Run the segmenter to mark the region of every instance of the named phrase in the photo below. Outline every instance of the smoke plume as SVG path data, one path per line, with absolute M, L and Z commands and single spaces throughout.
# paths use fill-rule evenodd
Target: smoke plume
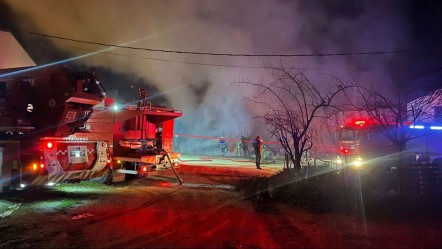
M 409 27 L 405 19 L 408 6 L 401 1 L 342 1 L 304 1 L 230 0 L 216 1 L 194 0 L 183 1 L 177 0 L 96 0 L 92 1 L 78 0 L 61 1 L 55 0 L 28 1 L 24 0 L 6 0 L 6 4 L 14 12 L 13 21 L 18 29 L 81 40 L 130 46 L 170 50 L 222 53 L 263 54 L 347 53 L 352 52 L 386 51 L 406 48 L 410 41 Z M 249 67 L 282 64 L 287 67 L 304 68 L 314 81 L 317 74 L 331 74 L 345 81 L 356 81 L 385 84 L 395 80 L 394 66 L 406 59 L 403 55 L 391 54 L 381 55 L 316 57 L 242 57 L 195 55 L 153 52 L 108 47 L 54 39 L 45 40 L 58 51 L 71 57 L 98 51 L 102 52 L 74 61 L 79 65 L 91 66 L 109 70 L 116 74 L 125 75 L 125 81 L 109 82 L 119 93 L 118 98 L 134 98 L 136 94 L 130 86 L 142 81 L 150 94 L 164 96 L 174 108 L 183 110 L 183 117 L 177 120 L 175 132 L 195 135 L 237 137 L 241 135 L 253 136 L 264 131 L 253 120 L 255 111 L 253 104 L 248 104 L 244 97 L 253 94 L 253 88 L 238 88 L 232 83 L 241 79 L 253 81 L 268 80 L 268 73 L 264 70 Z M 188 151 L 192 149 L 203 150 L 202 146 L 207 147 L 214 146 L 217 140 L 209 140 L 203 143 L 187 139 L 184 143 Z M 23 34 L 23 38 L 40 39 L 30 34 Z

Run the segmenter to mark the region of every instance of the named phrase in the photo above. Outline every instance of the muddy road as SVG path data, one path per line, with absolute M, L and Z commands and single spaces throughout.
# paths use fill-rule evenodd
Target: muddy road
M 78 184 L 64 184 L 45 190 L 20 192 L 13 196 L 1 196 L 0 208 L 5 217 L 0 220 L 0 248 L 388 248 L 439 248 L 442 244 L 442 228 L 439 222 L 390 223 L 361 221 L 348 216 L 335 214 L 314 214 L 298 208 L 278 203 L 263 203 L 252 197 L 245 196 L 235 187 L 240 181 L 251 177 L 275 174 L 280 169 L 270 167 L 260 170 L 254 169 L 253 165 L 241 165 L 237 167 L 225 164 L 210 165 L 210 162 L 196 164 L 188 162 L 177 170 L 184 182 L 181 186 L 171 170 L 166 170 L 154 176 L 108 186 L 85 182 Z

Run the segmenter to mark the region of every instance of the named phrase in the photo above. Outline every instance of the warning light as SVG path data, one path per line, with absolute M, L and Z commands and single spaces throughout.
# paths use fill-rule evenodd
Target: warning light
M 366 122 L 365 120 L 359 120 L 354 122 L 355 126 L 364 126 Z
M 142 167 L 142 172 L 147 172 L 147 167 Z
M 45 165 L 42 163 L 40 164 L 40 168 L 44 168 Z
M 53 143 L 51 142 L 47 142 L 47 148 L 51 149 L 53 147 Z
M 351 151 L 348 149 L 343 149 L 343 153 L 346 154 L 347 154 Z
M 37 170 L 37 164 L 35 162 L 33 165 L 33 170 Z

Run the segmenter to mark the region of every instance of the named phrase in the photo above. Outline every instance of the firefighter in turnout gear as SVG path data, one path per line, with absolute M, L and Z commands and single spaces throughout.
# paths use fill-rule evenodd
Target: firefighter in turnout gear
M 248 145 L 246 138 L 247 137 L 241 136 L 241 144 L 242 144 L 241 146 L 243 151 L 243 155 L 246 159 L 249 156 L 249 152 Z
M 142 109 L 144 109 L 147 104 L 147 94 L 146 90 L 141 88 L 140 90 L 139 88 L 139 98 L 137 106 L 137 110 Z
M 261 169 L 260 165 L 261 161 L 261 156 L 262 152 L 263 140 L 259 137 L 261 136 L 257 136 L 252 142 L 254 148 L 256 159 L 256 165 L 257 169 Z
M 241 156 L 241 152 L 242 148 L 241 138 L 240 138 L 236 141 L 235 146 L 236 152 L 236 156 L 240 157 Z
M 223 137 L 221 136 L 219 140 L 219 141 L 218 145 L 221 151 L 222 156 L 224 157 L 227 151 L 227 143 Z

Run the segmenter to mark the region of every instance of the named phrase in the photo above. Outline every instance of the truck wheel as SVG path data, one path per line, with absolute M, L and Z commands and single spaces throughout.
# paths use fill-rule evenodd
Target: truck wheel
M 107 169 L 107 171 L 100 177 L 90 179 L 90 181 L 94 182 L 95 183 L 104 184 L 108 185 L 112 183 L 112 169 Z

